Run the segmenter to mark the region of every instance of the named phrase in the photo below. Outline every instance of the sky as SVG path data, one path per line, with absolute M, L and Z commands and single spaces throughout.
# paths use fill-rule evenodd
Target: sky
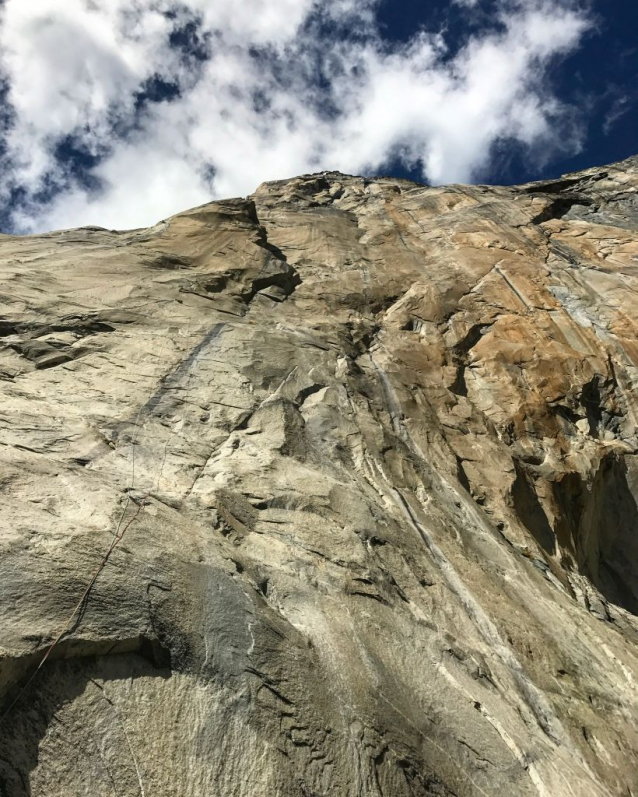
M 248 195 L 262 182 L 328 169 L 369 176 L 389 175 L 431 184 L 466 182 L 515 184 L 618 160 L 638 153 L 638 0 L 234 0 L 0 0 L 0 231 L 20 234 L 87 225 L 126 229 L 148 226 L 177 212 L 219 198 Z

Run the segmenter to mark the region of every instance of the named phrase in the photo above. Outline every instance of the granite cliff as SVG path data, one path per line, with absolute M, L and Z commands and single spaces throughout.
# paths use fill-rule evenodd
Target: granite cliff
M 94 227 L 27 237 L 0 236 L 0 482 L 3 506 L 0 536 L 0 794 L 4 797 L 200 797 L 207 795 L 242 797 L 630 797 L 638 794 L 638 652 L 638 158 L 521 187 L 436 186 L 324 173 L 263 185 L 251 197 L 206 204 L 143 230 L 120 232 Z

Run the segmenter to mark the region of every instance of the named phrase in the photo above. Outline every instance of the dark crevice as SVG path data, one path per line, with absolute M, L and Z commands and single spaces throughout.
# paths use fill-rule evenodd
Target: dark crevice
M 287 263 L 287 257 L 281 249 L 268 241 L 267 232 L 265 227 L 259 225 L 258 232 L 258 236 L 255 241 L 257 245 L 271 253 L 276 259 Z
M 493 322 L 481 323 L 472 325 L 463 337 L 453 346 L 451 351 L 453 364 L 456 365 L 456 373 L 455 378 L 449 389 L 453 394 L 463 397 L 467 397 L 468 391 L 465 377 L 466 369 L 468 365 L 469 353 L 480 341 L 493 324 Z
M 245 303 L 249 304 L 258 293 L 266 291 L 270 288 L 280 289 L 281 293 L 272 292 L 268 295 L 276 301 L 281 301 L 290 296 L 301 283 L 301 278 L 296 270 L 284 262 L 286 268 L 269 274 L 264 274 L 253 280 L 249 291 L 245 293 L 242 297 Z
M 468 397 L 468 391 L 465 376 L 466 366 L 463 364 L 458 364 L 455 378 L 453 382 L 450 386 L 450 391 L 460 397 Z
M 257 226 L 257 234 L 253 242 L 268 253 L 260 274 L 252 280 L 250 288 L 242 293 L 242 299 L 248 305 L 258 293 L 262 292 L 274 301 L 282 301 L 290 296 L 302 282 L 301 277 L 295 268 L 287 263 L 287 257 L 281 249 L 269 241 L 266 227 L 259 220 L 255 203 L 250 200 L 248 208 L 251 218 Z
M 550 508 L 546 511 L 537 493 L 534 477 L 520 460 L 515 462 L 516 478 L 511 491 L 511 500 L 517 516 L 546 554 L 553 556 L 559 553 L 562 566 L 567 570 L 575 569 L 590 580 L 605 599 L 638 615 L 638 573 L 637 569 L 638 555 L 638 507 L 631 481 L 636 479 L 636 474 L 631 475 L 627 461 L 614 450 L 604 456 L 596 473 L 587 480 L 578 472 L 568 472 L 549 484 L 545 503 L 549 502 Z
M 548 182 L 536 183 L 523 190 L 523 193 L 530 194 L 557 194 L 569 189 L 573 188 L 582 182 L 582 178 L 570 178 Z
M 36 370 L 42 370 L 52 368 L 71 361 L 80 357 L 87 353 L 86 347 L 78 348 L 63 344 L 46 343 L 35 340 L 26 339 L 26 340 L 9 344 L 10 348 L 30 362 L 34 363 Z
M 355 596 L 359 596 L 372 599 L 384 605 L 389 606 L 390 604 L 386 599 L 377 593 L 375 593 L 357 590 L 351 590 L 348 594 Z
M 548 408 L 557 415 L 567 421 L 571 424 L 575 425 L 582 418 L 579 414 L 569 407 L 561 404 L 549 404 Z
M 537 215 L 531 219 L 531 223 L 537 225 L 550 220 L 557 220 L 562 218 L 567 215 L 572 208 L 577 205 L 590 207 L 594 205 L 594 201 L 585 195 L 573 195 L 561 196 L 554 199 Z
M 201 286 L 207 293 L 220 293 L 225 290 L 229 282 L 236 274 L 231 271 L 227 271 L 220 275 L 209 280 Z
M 457 478 L 459 482 L 466 491 L 470 494 L 472 493 L 470 483 L 466 473 L 463 467 L 463 460 L 458 456 L 456 457 L 457 469 Z
M 628 464 L 623 456 L 613 451 L 603 458 L 596 474 L 586 482 L 579 473 L 569 473 L 553 484 L 553 495 L 558 511 L 558 521 L 556 525 L 556 538 L 561 548 L 574 557 L 578 570 L 590 580 L 607 600 L 638 615 L 638 534 L 638 506 L 631 488 Z
M 549 251 L 560 259 L 564 260 L 570 264 L 575 266 L 580 264 L 579 254 L 568 246 L 561 242 L 552 241 L 552 242 L 549 246 Z
M 472 348 L 474 348 L 485 334 L 489 328 L 493 325 L 493 321 L 486 323 L 480 323 L 472 325 L 463 338 L 454 345 L 453 350 L 459 354 L 468 354 Z
M 17 323 L 4 320 L 0 320 L 0 338 L 7 337 L 12 335 L 19 334 L 20 330 L 20 325 Z
M 69 331 L 83 337 L 92 334 L 104 332 L 112 332 L 117 329 L 110 324 L 99 320 L 78 318 L 77 320 L 71 319 L 48 325 L 37 330 L 37 336 L 53 332 L 64 332 Z
M 580 403 L 583 407 L 589 426 L 589 433 L 592 437 L 599 438 L 606 432 L 611 432 L 614 436 L 618 436 L 622 417 L 617 405 L 616 394 L 617 384 L 614 377 L 608 379 L 596 374 L 590 381 L 583 386 L 579 398 Z
M 295 399 L 295 403 L 300 406 L 302 406 L 308 397 L 324 389 L 325 385 L 321 384 L 314 384 L 300 390 L 297 395 Z
M 95 318 L 76 316 L 71 316 L 56 322 L 42 324 L 26 321 L 18 321 L 0 320 L 0 338 L 15 335 L 27 335 L 31 338 L 36 338 L 56 332 L 72 332 L 79 338 L 98 333 L 117 331 L 115 326 Z
M 532 478 L 520 462 L 515 460 L 516 478 L 512 487 L 511 496 L 514 510 L 518 518 L 545 552 L 550 555 L 554 555 L 556 548 L 556 541 L 554 533 L 546 514 L 537 496 Z
M 523 193 L 530 194 L 559 194 L 566 190 L 572 189 L 578 186 L 583 186 L 590 185 L 594 182 L 608 177 L 608 172 L 602 171 L 596 174 L 588 176 L 584 178 L 582 177 L 565 178 L 551 181 L 536 183 L 531 185 L 524 189 Z
M 420 333 L 423 327 L 423 322 L 419 317 L 413 316 L 406 321 L 400 328 L 403 331 L 407 331 L 411 332 Z
M 166 270 L 179 270 L 188 268 L 192 268 L 194 264 L 191 258 L 184 257 L 170 254 L 160 254 L 151 260 L 143 261 L 143 265 L 153 269 Z

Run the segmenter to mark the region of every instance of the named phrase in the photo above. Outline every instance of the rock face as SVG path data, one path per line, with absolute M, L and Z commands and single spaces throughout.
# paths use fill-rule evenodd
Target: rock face
M 207 204 L 144 230 L 120 232 L 89 228 L 31 237 L 1 236 L 0 481 L 3 498 L 0 569 L 0 693 L 0 794 L 4 797 L 200 797 L 210 795 L 241 797 L 627 797 L 638 794 L 637 618 L 638 606 L 638 158 L 549 182 L 516 187 L 427 187 L 391 179 L 367 180 L 329 172 L 261 186 L 252 197 Z

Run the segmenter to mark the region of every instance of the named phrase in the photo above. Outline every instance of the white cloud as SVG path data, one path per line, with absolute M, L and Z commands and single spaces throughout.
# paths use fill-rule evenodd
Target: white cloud
M 504 138 L 547 151 L 564 145 L 571 116 L 545 89 L 546 71 L 553 58 L 577 47 L 589 21 L 565 0 L 502 0 L 498 27 L 472 36 L 460 50 L 451 54 L 442 35 L 418 33 L 409 43 L 390 45 L 375 28 L 375 0 L 243 0 L 239 3 L 212 0 L 116 0 L 6 0 L 0 18 L 0 52 L 14 114 L 6 138 L 4 193 L 18 186 L 25 192 L 14 211 L 14 226 L 25 231 L 89 224 L 125 228 L 142 226 L 210 198 L 250 193 L 260 181 L 334 167 L 351 173 L 376 171 L 394 156 L 422 166 L 424 176 L 434 182 L 469 181 L 487 167 L 493 146 Z M 64 140 L 102 158 L 88 170 L 95 179 L 89 186 L 57 156 Z M 208 47 L 207 58 L 189 59 L 175 47 L 175 34 L 189 22 Z M 157 79 L 180 87 L 179 97 L 139 107 L 140 92 Z
M 621 95 L 615 97 L 608 112 L 607 112 L 603 121 L 603 131 L 605 135 L 609 135 L 610 132 L 619 120 L 627 113 L 631 110 L 631 97 L 626 95 Z

